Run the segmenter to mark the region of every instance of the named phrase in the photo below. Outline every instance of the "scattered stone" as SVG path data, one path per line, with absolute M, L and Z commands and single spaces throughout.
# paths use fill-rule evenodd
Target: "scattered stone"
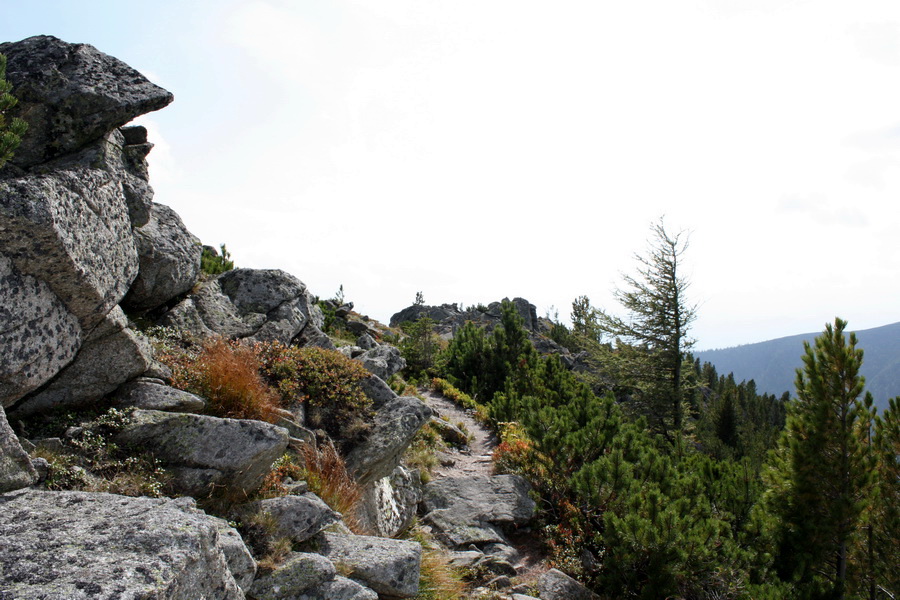
M 417 472 L 407 470 L 402 466 L 398 466 L 390 476 L 377 480 L 364 488 L 357 510 L 357 516 L 364 528 L 381 537 L 395 537 L 410 527 L 415 519 L 418 505 L 422 498 L 422 488 L 420 478 Z
M 154 309 L 190 290 L 199 279 L 201 248 L 199 240 L 187 230 L 178 214 L 165 205 L 152 203 L 149 222 L 133 232 L 139 260 L 139 272 L 122 304 L 139 312 Z
M 504 575 L 496 577 L 485 583 L 485 587 L 494 590 L 506 589 L 511 587 L 512 583 L 509 577 Z
M 394 374 L 400 371 L 406 366 L 406 362 L 396 347 L 388 345 L 381 345 L 366 351 L 358 357 L 353 357 L 361 362 L 365 368 L 375 375 L 383 380 L 387 380 Z
M 280 600 L 299 597 L 310 589 L 315 588 L 335 577 L 336 573 L 334 565 L 326 558 L 318 554 L 295 552 L 283 563 L 273 571 L 258 578 L 252 584 L 250 595 L 257 600 Z
M 155 455 L 166 463 L 176 466 L 218 470 L 226 476 L 221 481 L 235 491 L 249 491 L 258 488 L 273 462 L 283 454 L 288 444 L 288 434 L 284 429 L 264 422 L 249 420 L 225 419 L 207 416 L 135 409 L 128 424 L 113 439 L 121 445 L 132 444 L 152 449 Z
M 454 447 L 461 448 L 468 445 L 468 435 L 458 427 L 440 417 L 434 416 L 429 421 L 432 428 L 436 430 L 438 434 L 444 441 Z
M 385 381 L 375 375 L 370 375 L 369 377 L 360 381 L 360 386 L 365 394 L 372 400 L 374 409 L 378 410 L 387 403 L 398 397 L 396 394 Z
M 341 520 L 341 514 L 333 511 L 321 498 L 310 492 L 300 495 L 291 495 L 257 501 L 247 504 L 244 508 L 248 511 L 258 511 L 268 513 L 274 518 L 277 530 L 277 535 L 290 538 L 295 543 L 303 542 L 317 534 L 332 524 Z
M 599 600 L 599 597 L 574 579 L 562 572 L 556 569 L 551 569 L 539 577 L 538 584 L 539 597 L 543 600 Z
M 0 44 L 0 52 L 8 57 L 7 79 L 12 85 L 19 101 L 11 115 L 26 118 L 30 126 L 12 160 L 13 164 L 25 168 L 77 149 L 145 113 L 163 108 L 173 100 L 172 94 L 150 82 L 138 72 L 116 58 L 109 56 L 86 44 L 70 44 L 51 36 L 34 36 L 18 42 Z
M 206 406 L 206 400 L 191 393 L 168 386 L 158 379 L 144 378 L 138 378 L 120 387 L 113 396 L 113 401 L 117 407 L 126 408 L 130 407 L 171 412 L 201 412 Z
M 364 331 L 358 338 L 356 344 L 359 347 L 364 350 L 370 350 L 376 348 L 378 345 L 375 339 L 368 333 Z
M 183 500 L 134 498 L 102 493 L 20 490 L 0 497 L 0 587 L 9 597 L 24 600 L 58 598 L 76 600 L 126 598 L 215 598 L 219 600 L 242 600 L 244 596 L 228 568 L 215 522 Z
M 209 518 L 215 525 L 219 534 L 219 544 L 222 549 L 226 563 L 237 584 L 244 592 L 248 592 L 255 578 L 257 570 L 257 564 L 237 530 L 232 527 L 223 519 L 210 516 Z
M 22 447 L 7 421 L 4 411 L 0 407 L 0 493 L 27 487 L 38 481 L 39 476 L 31 460 Z
M 333 562 L 339 570 L 346 569 L 350 577 L 359 581 L 379 594 L 390 597 L 407 598 L 415 597 L 419 590 L 420 565 L 422 549 L 419 543 L 408 541 L 366 536 L 359 536 L 324 533 L 314 539 L 318 542 L 318 551 Z
M 348 578 L 340 576 L 336 576 L 333 580 L 325 582 L 321 585 L 312 593 L 302 594 L 296 598 L 299 600 L 378 600 L 379 597 L 377 593 Z
M 365 440 L 354 448 L 346 457 L 346 463 L 350 471 L 361 485 L 365 486 L 377 480 L 390 475 L 399 464 L 402 454 L 418 431 L 430 417 L 432 410 L 415 397 L 398 397 L 380 408 L 375 414 L 373 427 Z
M 472 568 L 480 560 L 485 557 L 482 552 L 475 550 L 468 550 L 466 551 L 450 551 L 448 554 L 450 566 L 457 568 Z

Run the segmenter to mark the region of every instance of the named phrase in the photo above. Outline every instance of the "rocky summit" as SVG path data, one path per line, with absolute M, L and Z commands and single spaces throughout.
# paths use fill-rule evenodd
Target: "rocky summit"
M 392 330 L 353 312 L 351 304 L 316 299 L 298 278 L 281 270 L 225 269 L 214 274 L 200 269 L 205 247 L 172 209 L 155 201 L 146 159 L 153 146 L 144 127 L 127 125 L 136 116 L 165 107 L 174 97 L 125 64 L 87 44 L 71 44 L 47 35 L 0 44 L 18 103 L 10 112 L 30 125 L 13 159 L 0 168 L 0 598 L 17 600 L 136 599 L 366 600 L 419 597 L 425 552 L 418 541 L 391 539 L 409 530 L 419 510 L 450 547 L 483 544 L 474 554 L 508 580 L 516 571 L 500 558 L 513 556 L 502 527 L 527 524 L 534 509 L 525 481 L 509 476 L 446 480 L 424 487 L 418 470 L 405 466 L 403 456 L 428 422 L 465 447 L 467 434 L 441 419 L 419 397 L 399 395 L 385 382 L 407 365 L 399 350 L 383 340 Z M 336 402 L 347 402 L 355 412 L 336 414 L 330 403 L 308 410 L 310 398 L 284 382 L 317 360 L 326 361 L 312 377 L 345 373 L 357 387 L 342 388 Z M 257 412 L 249 415 L 221 402 L 225 387 L 262 400 Z M 232 360 L 220 374 L 228 383 L 210 384 L 206 353 L 218 348 Z M 327 321 L 356 337 L 339 348 L 323 330 Z M 269 405 L 273 393 L 259 374 L 279 380 L 285 406 Z M 427 312 L 446 321 L 448 332 L 462 316 L 450 309 Z M 516 299 L 532 330 L 540 325 L 532 305 Z M 488 322 L 498 315 L 493 305 L 482 316 Z M 183 368 L 187 359 L 200 361 L 193 372 Z M 241 359 L 256 365 L 251 373 L 241 369 Z M 400 316 L 413 318 L 423 312 L 418 307 Z M 339 446 L 346 457 L 332 459 Z

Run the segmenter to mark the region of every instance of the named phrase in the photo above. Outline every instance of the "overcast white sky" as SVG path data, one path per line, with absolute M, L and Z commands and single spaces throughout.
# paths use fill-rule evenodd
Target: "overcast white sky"
M 144 119 L 157 146 L 149 157 L 157 201 L 172 206 L 204 244 L 227 244 L 239 266 L 284 269 L 302 279 L 318 296 L 331 297 L 341 285 L 360 311 L 385 322 L 422 292 L 428 304 L 485 302 L 516 296 L 528 298 L 542 314 L 554 305 L 565 319 L 575 296 L 588 295 L 596 306 L 616 310 L 610 292 L 634 266 L 632 255 L 645 249 L 650 225 L 663 214 L 669 229 L 692 231 L 687 267 L 700 315 L 692 331 L 701 350 L 820 330 L 837 315 L 859 330 L 900 321 L 900 3 L 896 0 L 636 0 L 630 1 L 422 0 L 70 2 L 4 2 L 0 40 L 15 40 L 42 33 L 92 45 L 130 64 L 176 95 L 173 105 Z

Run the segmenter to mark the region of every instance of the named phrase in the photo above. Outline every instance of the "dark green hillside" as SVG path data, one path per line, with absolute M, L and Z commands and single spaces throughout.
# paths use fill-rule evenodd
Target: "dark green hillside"
M 693 354 L 703 362 L 711 362 L 720 373 L 733 373 L 737 381 L 754 379 L 759 391 L 779 395 L 785 391 L 794 392 L 794 382 L 796 369 L 802 366 L 803 341 L 812 342 L 818 334 L 810 333 L 781 338 L 764 342 L 717 350 L 701 351 Z M 886 408 L 888 399 L 900 395 L 900 322 L 889 325 L 856 332 L 860 346 L 864 351 L 862 374 L 866 379 L 866 389 L 872 393 L 880 410 Z

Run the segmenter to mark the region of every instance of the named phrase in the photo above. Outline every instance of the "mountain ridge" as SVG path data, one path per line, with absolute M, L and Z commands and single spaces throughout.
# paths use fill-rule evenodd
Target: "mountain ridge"
M 802 367 L 803 341 L 812 342 L 822 332 L 816 332 L 789 336 L 727 348 L 694 352 L 695 359 L 713 364 L 720 374 L 733 373 L 736 380 L 754 380 L 759 391 L 779 395 L 786 391 L 793 394 L 796 369 Z M 887 406 L 888 399 L 900 395 L 900 321 L 890 324 L 868 329 L 855 331 L 858 342 L 856 346 L 864 350 L 862 374 L 866 379 L 866 389 L 873 394 L 876 405 L 881 409 Z

